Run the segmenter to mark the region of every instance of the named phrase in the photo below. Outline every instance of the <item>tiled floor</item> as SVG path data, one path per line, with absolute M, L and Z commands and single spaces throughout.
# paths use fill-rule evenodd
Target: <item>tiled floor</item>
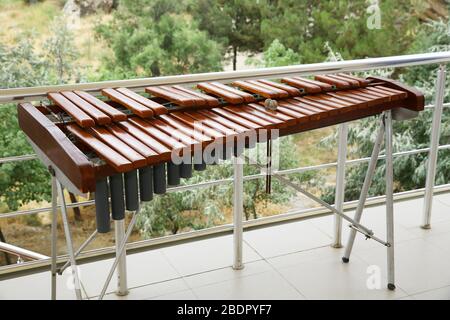
M 423 198 L 395 203 L 396 267 L 396 292 L 386 290 L 386 248 L 373 241 L 365 241 L 363 237 L 358 236 L 349 265 L 341 262 L 343 250 L 331 248 L 333 217 L 326 217 L 271 227 L 245 233 L 244 260 L 245 266 L 244 270 L 234 271 L 230 266 L 232 259 L 232 236 L 227 236 L 199 241 L 138 254 L 128 255 L 128 279 L 130 290 L 129 296 L 119 297 L 114 294 L 114 283 L 110 287 L 106 299 L 450 299 L 450 194 L 435 196 L 433 206 L 432 230 L 424 230 L 420 227 Z M 0 299 L 48 299 L 50 295 L 50 277 L 47 272 L 0 282 Z M 81 265 L 81 277 L 88 296 L 93 299 L 100 291 L 112 260 Z M 374 230 L 380 238 L 385 238 L 385 221 L 384 206 L 365 209 L 362 223 Z M 67 273 L 58 279 L 58 298 L 71 300 L 75 296 L 70 289 L 71 276 Z M 349 228 L 344 227 L 344 245 Z

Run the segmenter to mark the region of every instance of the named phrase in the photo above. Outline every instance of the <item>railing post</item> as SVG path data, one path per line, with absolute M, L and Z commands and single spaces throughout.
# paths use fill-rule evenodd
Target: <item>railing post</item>
M 338 133 L 339 137 L 338 154 L 337 161 L 336 178 L 335 201 L 335 208 L 342 213 L 345 194 L 345 171 L 347 152 L 348 123 L 343 123 L 339 125 Z M 342 217 L 335 214 L 334 217 L 334 237 L 332 247 L 337 248 L 342 248 Z
M 242 155 L 236 155 L 233 159 L 234 170 L 233 189 L 234 189 L 233 196 L 233 224 L 234 228 L 233 233 L 234 255 L 233 269 L 239 270 L 244 268 L 242 256 L 243 246 L 243 192 L 244 194 L 243 185 L 243 159 Z
M 433 192 L 435 180 L 438 147 L 439 145 L 440 132 L 445 88 L 446 72 L 446 65 L 441 64 L 439 68 L 436 82 L 435 105 L 431 130 L 430 149 L 428 157 L 426 183 L 424 201 L 422 228 L 427 229 L 431 228 L 431 216 Z

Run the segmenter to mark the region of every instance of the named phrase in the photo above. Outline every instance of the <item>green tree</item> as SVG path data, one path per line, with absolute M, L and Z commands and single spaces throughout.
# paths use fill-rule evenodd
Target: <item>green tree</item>
M 394 122 L 394 152 L 398 152 L 429 147 L 432 124 L 432 108 L 420 113 L 418 117 L 407 121 Z M 394 157 L 394 191 L 399 192 L 424 187 L 427 172 L 426 168 L 428 153 L 421 153 L 413 155 Z M 429 23 L 418 36 L 411 48 L 411 52 L 430 52 L 450 50 L 450 39 L 449 34 L 450 24 L 439 21 Z M 377 130 L 376 119 L 372 117 L 352 123 L 349 128 L 349 143 L 352 157 L 365 157 L 370 156 Z M 436 64 L 405 69 L 400 76 L 400 80 L 420 89 L 425 94 L 426 104 L 433 103 L 437 70 Z M 356 200 L 363 182 L 367 164 L 348 167 L 346 175 L 346 200 Z M 436 184 L 444 184 L 450 182 L 450 152 L 446 150 L 440 150 L 438 156 L 436 175 Z M 370 195 L 381 195 L 385 193 L 385 184 L 384 180 L 385 162 L 379 161 L 375 176 L 370 191 Z M 445 107 L 442 118 L 442 122 L 440 144 L 450 144 L 450 110 Z M 334 202 L 334 188 L 329 188 L 324 191 L 324 199 L 330 202 Z M 445 95 L 445 102 L 450 102 L 450 91 L 447 85 Z M 330 141 L 335 141 L 334 137 L 328 137 L 325 144 L 330 145 Z
M 270 45 L 263 53 L 263 58 L 260 60 L 253 58 L 249 58 L 248 61 L 249 63 L 257 66 L 272 67 L 284 66 L 289 65 L 300 64 L 300 56 L 290 48 L 286 48 L 278 39 L 275 39 Z
M 8 46 L 0 43 L 0 88 L 24 87 L 58 83 L 73 80 L 73 75 L 80 74 L 74 61 L 77 55 L 72 42 L 68 40 L 72 37 L 63 20 L 57 17 L 52 24 L 50 36 L 45 42 L 42 54 L 31 40 L 33 37 L 28 34 L 21 35 L 15 44 Z M 49 176 L 45 167 L 37 160 L 30 161 L 12 162 L 0 164 L 0 188 L 1 200 L 7 204 L 10 210 L 15 210 L 21 205 L 31 201 L 50 200 Z M 28 143 L 25 136 L 18 126 L 17 118 L 16 105 L 9 104 L 0 107 L 0 129 L 2 133 L 0 137 L 0 157 L 8 157 L 33 153 L 32 149 Z
M 195 21 L 190 20 L 183 12 L 184 3 L 174 0 L 122 0 L 111 22 L 97 26 L 98 34 L 112 50 L 113 55 L 105 60 L 106 77 L 114 76 L 124 78 L 140 76 L 154 76 L 214 71 L 219 71 L 221 67 L 221 48 L 215 41 L 209 39 L 206 33 L 198 30 Z
M 261 26 L 262 37 L 266 48 L 276 39 L 288 47 L 299 53 L 303 63 L 320 62 L 326 58 L 327 52 L 323 45 L 327 40 L 333 49 L 341 53 L 345 59 L 350 59 L 393 55 L 406 53 L 418 30 L 419 24 L 409 0 L 395 1 L 380 1 L 381 29 L 368 29 L 367 24 L 367 18 L 371 15 L 367 12 L 368 2 L 364 0 L 349 1 L 345 0 L 331 1 L 317 1 L 273 0 L 266 6 L 262 7 L 263 15 Z
M 199 28 L 208 32 L 211 37 L 222 44 L 226 48 L 231 51 L 233 62 L 233 70 L 236 70 L 237 56 L 239 52 L 249 51 L 250 52 L 260 52 L 263 47 L 263 42 L 260 31 L 261 18 L 261 10 L 266 4 L 266 0 L 231 0 L 199 0 L 195 1 L 191 1 L 189 12 L 193 15 L 194 19 L 199 22 Z

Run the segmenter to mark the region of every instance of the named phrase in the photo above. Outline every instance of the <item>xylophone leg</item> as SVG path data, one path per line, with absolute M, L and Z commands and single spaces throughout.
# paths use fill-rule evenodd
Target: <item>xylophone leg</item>
M 343 123 L 339 125 L 339 138 L 338 155 L 336 175 L 335 205 L 335 207 L 338 211 L 343 212 L 343 207 L 345 192 L 345 171 L 347 152 L 348 123 Z M 337 248 L 342 248 L 342 217 L 336 214 L 334 216 L 334 237 L 332 247 Z
M 388 279 L 388 284 L 387 286 L 389 290 L 395 290 L 395 278 L 394 255 L 394 226 L 393 203 L 393 174 L 392 141 L 392 114 L 390 110 L 385 112 L 385 129 L 386 138 L 385 142 L 386 164 L 386 170 L 385 174 L 386 178 L 386 218 L 387 238 L 386 242 L 388 243 L 387 248 L 387 257 Z
M 125 219 L 120 220 L 114 220 L 115 230 L 115 241 L 116 255 L 116 259 L 118 259 L 117 270 L 117 287 L 116 294 L 120 296 L 124 296 L 128 294 L 127 279 L 126 253 L 126 249 L 125 247 L 121 253 L 119 250 L 120 245 L 125 237 Z
M 56 285 L 57 277 L 57 205 L 58 207 L 57 200 L 57 192 L 56 179 L 53 175 L 51 180 L 52 194 L 52 213 L 51 236 L 51 299 L 56 300 L 57 289 Z
M 374 175 L 384 134 L 385 127 L 384 116 L 382 116 L 380 120 L 380 124 L 374 147 L 373 148 L 370 162 L 367 170 L 366 175 L 360 195 L 357 208 L 355 213 L 354 220 L 359 223 L 361 219 L 362 213 L 364 207 L 368 192 L 370 186 Z M 352 228 L 351 230 L 342 260 L 345 263 L 349 262 L 350 255 L 352 250 L 357 231 Z
M 76 263 L 74 252 L 73 245 L 70 228 L 67 215 L 67 210 L 64 195 L 63 187 L 61 183 L 57 182 L 58 197 L 59 197 L 61 204 L 61 212 L 64 230 L 65 232 L 66 242 L 68 254 L 70 260 L 70 264 L 72 272 L 72 275 L 74 279 L 75 289 L 76 296 L 78 300 L 82 300 L 81 288 L 81 284 Z
M 242 256 L 243 246 L 243 198 L 244 194 L 243 185 L 243 157 L 238 155 L 233 157 L 234 173 L 233 185 L 234 189 L 233 200 L 233 218 L 234 228 L 233 232 L 234 252 L 234 256 L 233 269 L 239 270 L 244 268 Z

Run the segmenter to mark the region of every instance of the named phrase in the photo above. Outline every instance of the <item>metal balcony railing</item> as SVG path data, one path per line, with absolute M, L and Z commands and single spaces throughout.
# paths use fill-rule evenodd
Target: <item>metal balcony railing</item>
M 409 55 L 312 64 L 260 69 L 187 75 L 91 83 L 27 88 L 0 89 L 0 104 L 45 100 L 47 92 L 65 90 L 84 90 L 96 94 L 103 88 L 125 86 L 136 91 L 142 91 L 144 87 L 151 85 L 192 84 L 204 81 L 214 81 L 229 82 L 236 79 L 247 79 L 278 78 L 286 76 L 299 76 L 356 71 L 363 71 L 386 68 L 408 67 L 431 64 L 438 64 L 443 66 L 450 62 L 450 52 L 440 52 Z M 149 250 L 158 247 L 172 245 L 186 241 L 231 233 L 233 229 L 232 223 L 215 227 L 152 239 L 128 243 L 127 248 L 128 252 Z M 430 147 L 394 153 L 394 157 L 405 156 L 429 152 L 429 158 L 436 159 L 439 150 L 450 149 L 450 144 L 444 145 L 439 145 L 439 128 L 443 107 L 449 107 L 450 103 L 443 104 L 443 89 L 446 81 L 444 75 L 437 84 L 437 95 L 433 104 L 425 107 L 433 111 L 433 127 L 431 139 Z M 259 228 L 296 220 L 320 216 L 333 213 L 325 208 L 312 208 L 290 211 L 282 214 L 245 221 L 243 225 L 245 229 Z M 450 184 L 434 187 L 435 169 L 435 163 L 429 161 L 427 184 L 425 188 L 395 194 L 394 199 L 400 199 L 425 195 L 424 218 L 423 225 L 428 227 L 430 220 L 432 193 L 450 191 Z M 0 276 L 29 269 L 49 268 L 50 259 L 46 256 L 13 246 L 4 247 L 3 242 L 0 251 L 7 251 L 20 257 L 34 260 L 15 265 L 11 265 L 0 268 Z M 112 246 L 82 252 L 79 256 L 80 260 L 105 259 L 114 255 L 115 250 Z M 208 187 L 233 182 L 232 178 L 217 180 L 169 188 L 167 192 L 174 192 Z M 337 166 L 337 161 L 318 165 L 278 171 L 278 174 L 286 175 L 314 170 L 320 170 L 332 168 Z M 0 219 L 3 219 L 52 211 L 50 207 L 18 211 L 0 214 Z M 0 158 L 0 164 L 19 161 L 28 161 L 38 158 L 33 154 Z M 353 165 L 369 161 L 370 157 L 361 159 L 346 160 L 345 165 Z M 69 208 L 93 205 L 95 201 L 84 201 L 68 205 Z M 384 202 L 384 196 L 368 198 L 368 205 Z M 266 175 L 262 173 L 243 177 L 245 181 L 262 178 Z M 357 201 L 344 202 L 344 209 L 348 210 L 354 208 Z M 58 260 L 62 262 L 67 260 L 67 256 L 59 256 Z

